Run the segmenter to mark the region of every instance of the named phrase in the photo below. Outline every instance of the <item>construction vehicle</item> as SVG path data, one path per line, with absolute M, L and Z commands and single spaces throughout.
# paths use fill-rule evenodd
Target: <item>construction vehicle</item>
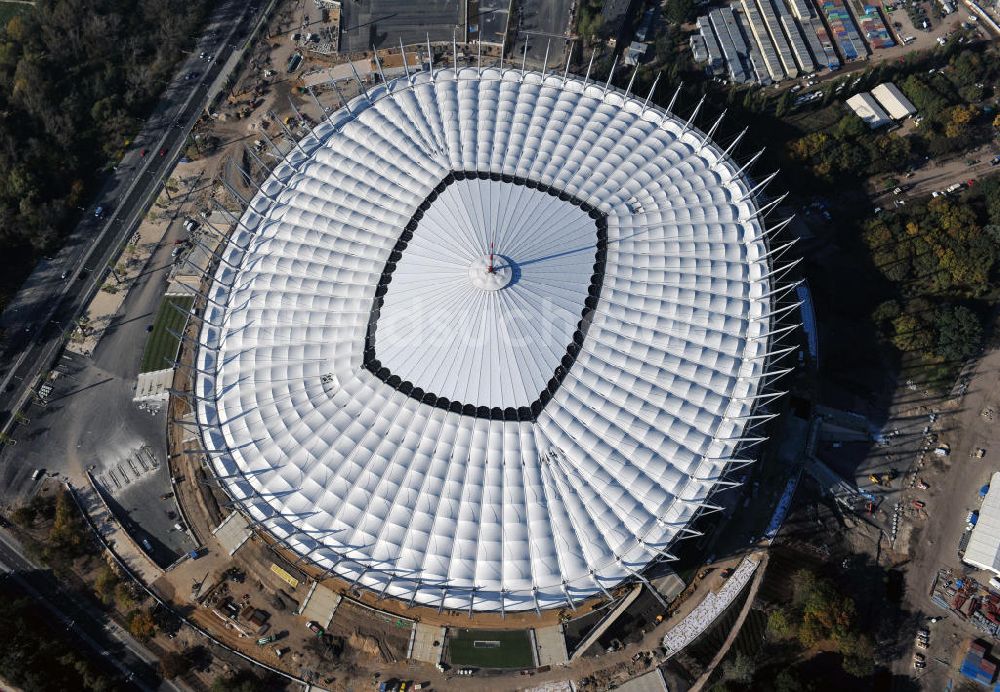
M 892 482 L 896 477 L 896 472 L 894 469 L 890 469 L 880 475 L 874 473 L 870 474 L 868 478 L 873 484 L 885 487 L 890 487 Z

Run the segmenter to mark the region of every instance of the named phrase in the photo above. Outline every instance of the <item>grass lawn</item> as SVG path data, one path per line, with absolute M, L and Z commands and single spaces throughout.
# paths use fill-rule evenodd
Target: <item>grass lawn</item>
M 168 328 L 178 333 L 182 332 L 186 322 L 186 315 L 170 307 L 171 302 L 186 312 L 190 310 L 194 298 L 183 296 L 167 296 L 161 303 L 151 332 L 148 338 L 143 356 L 141 367 L 141 372 L 151 372 L 165 369 L 169 367 L 167 360 L 174 361 L 177 356 L 179 345 L 179 340 L 167 331 Z
M 456 629 L 449 629 L 447 642 L 450 664 L 458 666 L 472 666 L 486 668 L 497 668 L 518 669 L 534 667 L 534 659 L 528 631 L 499 631 Z
M 8 2 L 0 0 L 0 25 L 6 26 L 7 23 L 13 16 L 33 10 L 32 6 L 24 3 Z

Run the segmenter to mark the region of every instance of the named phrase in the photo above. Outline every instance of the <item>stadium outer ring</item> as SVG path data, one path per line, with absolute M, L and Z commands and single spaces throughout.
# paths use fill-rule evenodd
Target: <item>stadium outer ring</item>
M 641 570 L 651 562 L 672 557 L 664 547 L 645 545 L 640 536 L 633 547 L 648 557 L 643 561 L 616 559 L 616 563 L 625 569 L 607 583 L 591 571 L 591 583 L 583 587 L 563 581 L 558 594 L 547 593 L 544 602 L 536 589 L 519 600 L 500 589 L 498 603 L 486 606 L 477 586 L 452 589 L 445 584 L 428 587 L 436 595 L 429 600 L 420 581 L 402 594 L 390 588 L 398 575 L 363 557 L 351 557 L 345 549 L 336 561 L 318 561 L 311 553 L 296 549 L 295 537 L 299 533 L 292 524 L 277 532 L 269 523 L 281 524 L 282 515 L 267 512 L 271 507 L 262 492 L 245 492 L 251 475 L 240 469 L 227 468 L 219 462 L 235 452 L 228 442 L 216 409 L 205 395 L 216 386 L 215 378 L 206 366 L 212 367 L 219 340 L 214 321 L 206 318 L 200 334 L 196 376 L 197 420 L 209 459 L 218 481 L 255 527 L 268 531 L 279 546 L 298 556 L 296 562 L 312 563 L 322 576 L 335 574 L 354 586 L 365 587 L 382 598 L 388 596 L 407 603 L 473 611 L 539 610 L 575 604 L 588 597 L 606 595 L 619 584 L 640 577 Z M 261 216 L 259 205 L 269 206 L 299 169 L 311 159 L 306 150 L 323 146 L 313 133 L 298 142 L 267 180 L 235 228 L 216 270 L 205 307 L 207 317 L 226 318 L 225 302 L 229 286 L 224 277 L 232 275 L 232 262 L 251 244 Z M 700 149 L 712 151 L 732 188 L 734 203 L 750 205 L 752 214 L 738 220 L 753 230 L 763 249 L 758 260 L 765 271 L 759 281 L 768 289 L 773 289 L 766 232 L 756 213 L 755 190 L 735 162 L 702 132 L 685 122 L 679 137 L 689 136 Z M 368 97 L 360 96 L 325 121 L 343 127 L 383 99 L 439 80 L 456 81 L 455 72 L 440 69 L 436 74 L 424 72 L 391 82 Z M 623 110 L 640 103 L 618 90 L 573 78 L 571 82 L 593 99 L 592 89 L 602 89 L 601 101 Z M 688 528 L 704 511 L 716 508 L 707 501 L 725 485 L 715 483 L 671 540 L 697 534 Z M 765 308 L 760 320 L 766 353 L 773 325 L 774 290 L 763 290 Z M 747 398 L 753 402 L 740 418 L 748 420 L 756 411 L 769 374 L 761 369 Z M 493 70 L 495 81 L 538 79 L 547 87 L 556 76 Z M 722 480 L 730 461 L 739 461 L 745 440 L 739 436 L 725 459 L 720 459 L 718 480 Z M 670 112 L 641 104 L 640 118 L 652 111 L 661 117 L 660 126 L 682 124 Z M 485 70 L 476 77 L 482 82 L 491 71 Z M 458 81 L 470 69 L 459 70 Z M 323 137 L 323 143 L 333 130 L 328 130 Z M 249 241 L 244 247 L 237 240 Z

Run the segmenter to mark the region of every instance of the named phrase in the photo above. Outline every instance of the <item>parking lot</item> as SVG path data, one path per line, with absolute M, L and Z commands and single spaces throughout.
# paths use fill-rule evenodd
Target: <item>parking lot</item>
M 540 68 L 545 57 L 547 47 L 549 47 L 548 66 L 563 65 L 565 58 L 564 51 L 568 43 L 564 37 L 569 32 L 570 9 L 573 5 L 573 0 L 526 0 L 520 4 L 516 28 L 516 37 L 511 59 L 518 63 L 522 60 L 526 48 L 528 64 Z

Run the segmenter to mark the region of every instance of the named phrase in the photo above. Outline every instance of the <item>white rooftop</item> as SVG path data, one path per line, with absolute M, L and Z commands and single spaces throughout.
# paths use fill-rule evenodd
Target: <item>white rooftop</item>
M 992 475 L 988 492 L 979 510 L 979 516 L 964 554 L 963 561 L 981 569 L 989 570 L 1000 576 L 1000 471 Z
M 891 120 L 886 112 L 870 92 L 862 92 L 854 95 L 846 101 L 847 105 L 871 128 L 876 128 L 891 122 Z
M 515 610 L 558 607 L 613 587 L 671 549 L 719 488 L 760 390 L 771 335 L 769 260 L 750 186 L 733 161 L 686 121 L 616 91 L 570 76 L 470 68 L 417 73 L 352 101 L 291 150 L 251 202 L 217 268 L 201 333 L 196 386 L 205 448 L 226 491 L 291 550 L 356 584 L 409 602 L 456 609 Z
M 916 114 L 917 110 L 912 103 L 902 92 L 896 85 L 890 82 L 880 84 L 871 90 L 872 95 L 885 110 L 891 118 L 899 120 Z

